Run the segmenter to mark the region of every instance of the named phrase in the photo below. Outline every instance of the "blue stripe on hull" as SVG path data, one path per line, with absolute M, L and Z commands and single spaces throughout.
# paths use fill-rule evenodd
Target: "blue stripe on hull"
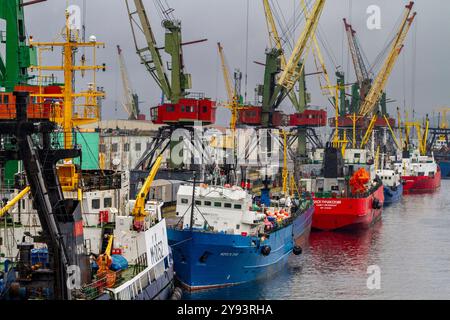
M 384 205 L 386 206 L 400 201 L 402 197 L 403 193 L 403 184 L 398 185 L 395 190 L 390 187 L 384 186 Z
M 227 286 L 261 279 L 279 271 L 287 262 L 294 245 L 293 237 L 306 237 L 311 227 L 312 215 L 314 210 L 312 205 L 305 213 L 301 214 L 289 225 L 270 234 L 269 238 L 262 242 L 256 237 L 197 231 L 168 229 L 169 244 L 172 247 L 176 276 L 188 289 L 195 290 Z M 262 246 L 270 246 L 271 250 L 269 256 L 264 256 L 261 252 Z
M 450 161 L 441 161 L 440 160 L 439 165 L 441 169 L 441 175 L 442 179 L 450 179 Z

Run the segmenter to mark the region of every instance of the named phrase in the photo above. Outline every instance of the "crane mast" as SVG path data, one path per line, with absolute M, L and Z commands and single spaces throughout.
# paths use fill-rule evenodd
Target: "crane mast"
M 404 42 L 416 15 L 417 12 L 411 13 L 414 3 L 411 1 L 406 7 L 405 13 L 399 31 L 396 36 L 388 56 L 381 70 L 375 79 L 372 86 L 360 108 L 359 115 L 365 116 L 374 111 L 378 102 L 381 98 L 388 79 L 399 56 L 404 45 Z
M 118 52 L 119 63 L 122 81 L 124 95 L 124 99 L 123 106 L 128 115 L 128 120 L 137 120 L 139 115 L 138 102 L 137 95 L 134 94 L 131 88 L 130 83 L 129 77 L 125 62 L 123 55 L 122 50 L 118 44 L 117 48 Z

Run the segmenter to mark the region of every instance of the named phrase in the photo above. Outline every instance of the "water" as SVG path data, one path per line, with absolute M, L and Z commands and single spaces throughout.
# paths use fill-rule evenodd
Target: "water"
M 403 197 L 401 202 L 384 209 L 382 219 L 372 228 L 359 233 L 329 232 L 312 232 L 310 239 L 310 245 L 301 256 L 291 256 L 288 264 L 284 270 L 269 279 L 228 288 L 191 293 L 185 293 L 184 299 L 265 299 L 269 300 L 304 299 L 450 299 L 450 180 L 443 180 L 441 189 L 432 195 L 411 195 Z M 367 289 L 367 268 L 372 265 L 380 266 L 381 273 L 381 289 Z

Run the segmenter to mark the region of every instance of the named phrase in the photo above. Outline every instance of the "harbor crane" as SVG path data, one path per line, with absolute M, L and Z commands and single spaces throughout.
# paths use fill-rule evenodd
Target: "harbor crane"
M 389 53 L 382 68 L 374 80 L 372 85 L 359 110 L 359 115 L 365 116 L 375 111 L 378 102 L 382 96 L 383 91 L 386 86 L 388 79 L 399 56 L 404 46 L 404 42 L 416 15 L 416 12 L 412 13 L 411 14 L 414 3 L 411 1 L 405 8 L 404 16 L 398 32 L 394 40 Z
M 369 90 L 371 83 L 371 78 L 365 62 L 363 56 L 362 51 L 356 36 L 356 32 L 353 28 L 351 24 L 349 24 L 345 18 L 343 20 L 348 41 L 350 51 L 356 76 L 360 94 L 360 101 L 364 101 L 366 95 Z
M 131 88 L 130 83 L 128 72 L 125 62 L 122 50 L 118 44 L 117 46 L 119 63 L 122 81 L 124 98 L 123 106 L 128 115 L 128 120 L 138 120 L 140 114 L 139 107 L 139 99 L 137 94 L 133 92 Z

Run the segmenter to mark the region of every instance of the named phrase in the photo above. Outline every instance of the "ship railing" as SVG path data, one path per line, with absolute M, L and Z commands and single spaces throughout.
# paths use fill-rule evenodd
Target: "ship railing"
M 136 299 L 151 282 L 151 271 L 154 266 L 150 266 L 145 269 L 130 280 L 115 288 L 111 288 L 107 289 L 111 294 L 114 300 L 132 300 Z
M 116 283 L 120 279 L 122 275 L 122 271 L 120 270 L 115 272 L 111 272 L 103 277 L 96 280 L 84 286 L 79 290 L 74 290 L 73 295 L 78 298 L 86 300 L 94 300 L 102 295 L 107 292 L 107 286 L 109 285 L 110 279 L 115 279 Z

